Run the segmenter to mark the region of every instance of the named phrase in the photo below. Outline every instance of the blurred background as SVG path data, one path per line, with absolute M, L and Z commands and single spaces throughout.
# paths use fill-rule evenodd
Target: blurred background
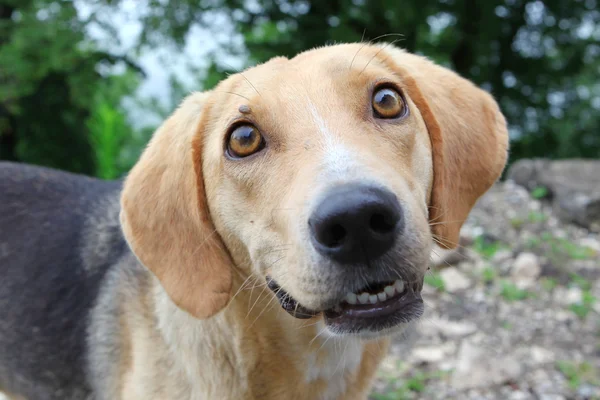
M 418 0 L 321 0 L 0 0 L 0 160 L 26 162 L 110 179 L 123 176 L 134 163 L 155 128 L 188 92 L 210 88 L 228 74 L 278 55 L 291 56 L 306 49 L 328 43 L 366 40 L 391 41 L 412 52 L 423 54 L 463 75 L 494 95 L 508 119 L 512 144 L 508 178 L 482 199 L 463 230 L 462 247 L 452 252 L 435 251 L 432 273 L 427 277 L 430 314 L 424 321 L 414 342 L 397 343 L 383 366 L 372 396 L 377 399 L 433 398 L 600 399 L 600 238 L 600 7 L 597 0 Z

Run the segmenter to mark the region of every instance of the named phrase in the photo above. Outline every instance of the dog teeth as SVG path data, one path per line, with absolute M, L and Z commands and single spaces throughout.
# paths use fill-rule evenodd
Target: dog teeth
M 346 298 L 345 297 L 346 302 L 352 305 L 356 304 L 357 302 L 357 295 L 353 293 L 347 293 Z
M 388 297 L 392 297 L 395 293 L 395 288 L 396 287 L 389 285 L 384 288 L 384 291 L 387 296 Z
M 394 282 L 394 286 L 396 290 L 398 293 L 402 293 L 404 290 L 404 282 L 401 280 L 397 280 Z
M 367 293 L 362 293 L 362 294 L 358 296 L 358 302 L 361 304 L 367 304 L 369 300 L 369 294 Z
M 405 284 L 402 280 L 396 280 L 393 284 L 384 287 L 383 291 L 375 294 L 366 292 L 359 294 L 348 292 L 343 300 L 347 303 L 352 305 L 359 304 L 375 304 L 386 301 L 388 299 L 392 298 L 401 294 L 404 292 Z

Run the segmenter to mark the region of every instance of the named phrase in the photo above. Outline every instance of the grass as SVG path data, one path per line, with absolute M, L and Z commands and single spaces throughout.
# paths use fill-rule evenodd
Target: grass
M 548 218 L 548 216 L 542 212 L 538 211 L 530 211 L 528 215 L 528 221 L 531 223 L 539 223 L 546 222 Z
M 473 250 L 482 255 L 486 259 L 491 259 L 494 255 L 498 251 L 504 247 L 499 241 L 492 241 L 488 240 L 483 236 L 479 236 L 474 239 Z
M 592 286 L 590 281 L 584 277 L 583 278 L 580 274 L 573 273 L 571 274 L 570 275 L 570 284 L 574 285 L 580 288 L 585 291 L 590 291 Z
M 542 186 L 538 186 L 531 191 L 531 196 L 535 199 L 542 199 L 547 197 L 549 193 L 548 189 L 546 187 Z
M 524 225 L 526 221 L 525 220 L 521 218 L 515 217 L 510 220 L 510 223 L 514 229 L 519 229 Z
M 385 393 L 373 394 L 370 397 L 375 400 L 406 400 L 415 398 L 421 398 L 428 382 L 431 380 L 441 379 L 450 372 L 438 371 L 428 373 L 420 372 L 416 372 L 409 377 L 405 378 L 400 378 L 403 382 L 398 386 L 398 379 L 391 379 L 388 384 L 394 388 Z
M 593 307 L 597 300 L 592 294 L 591 291 L 592 286 L 590 281 L 584 277 L 573 272 L 570 276 L 570 285 L 578 287 L 582 290 L 582 298 L 580 302 L 573 304 L 569 305 L 569 310 L 576 314 L 580 319 L 585 319 L 588 315 L 593 309 Z
M 514 325 L 511 323 L 507 321 L 505 321 L 501 323 L 501 326 L 502 328 L 510 331 L 511 330 L 514 328 Z
M 523 300 L 531 296 L 531 294 L 529 291 L 521 289 L 512 283 L 506 280 L 502 280 L 500 283 L 501 289 L 500 295 L 506 300 L 511 302 Z
M 424 282 L 428 285 L 432 287 L 441 292 L 445 292 L 445 287 L 444 282 L 439 273 L 432 273 L 430 274 L 426 274 L 424 278 Z
M 591 312 L 596 301 L 596 299 L 588 289 L 582 293 L 582 298 L 581 302 L 574 304 L 569 305 L 569 309 L 581 319 L 585 319 L 590 312 Z
M 547 291 L 551 291 L 555 289 L 558 285 L 558 281 L 555 278 L 545 277 L 541 279 L 541 284 L 544 290 Z
M 578 364 L 570 361 L 558 361 L 556 364 L 557 369 L 567 378 L 569 386 L 571 390 L 576 390 L 584 383 L 596 386 L 600 386 L 600 371 L 589 363 L 585 361 Z
M 545 254 L 549 261 L 551 261 L 553 265 L 560 266 L 571 260 L 587 260 L 592 258 L 596 255 L 594 250 L 585 246 L 581 246 L 566 239 L 557 237 L 548 232 L 544 232 L 540 236 L 529 238 L 526 243 L 526 247 L 530 250 L 540 254 Z
M 490 266 L 486 266 L 482 271 L 482 276 L 481 274 L 484 283 L 487 284 L 491 284 L 497 277 L 497 273 L 495 269 Z

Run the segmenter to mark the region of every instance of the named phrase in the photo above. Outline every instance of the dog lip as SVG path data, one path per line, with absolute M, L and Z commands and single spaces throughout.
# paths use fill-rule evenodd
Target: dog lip
M 311 310 L 301 305 L 290 295 L 277 284 L 276 281 L 269 277 L 267 277 L 267 285 L 274 293 L 283 309 L 287 312 L 292 316 L 299 319 L 308 319 L 320 314 L 320 312 Z
M 321 311 L 311 310 L 301 305 L 290 295 L 286 292 L 271 278 L 267 276 L 267 285 L 273 291 L 284 310 L 294 317 L 300 319 L 308 319 L 323 313 L 326 325 L 333 327 L 341 331 L 356 332 L 365 329 L 373 330 L 373 328 L 380 330 L 402 323 L 406 323 L 418 318 L 423 314 L 423 302 L 420 292 L 421 285 L 409 285 L 402 295 L 393 297 L 375 304 L 356 304 L 352 305 L 342 301 L 334 307 Z
M 417 318 L 422 314 L 423 302 L 420 292 L 416 292 L 411 287 L 400 296 L 393 297 L 384 301 L 373 304 L 356 304 L 352 305 L 344 302 L 337 307 L 324 311 L 326 322 L 329 325 L 333 324 L 337 325 L 349 323 L 353 326 L 352 321 L 357 322 L 360 320 L 365 323 L 375 320 L 380 321 L 387 319 L 398 319 L 402 322 L 408 322 L 413 319 Z

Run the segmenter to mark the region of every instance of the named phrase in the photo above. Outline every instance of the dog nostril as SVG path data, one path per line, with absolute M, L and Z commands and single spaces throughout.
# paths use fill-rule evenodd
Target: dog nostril
M 342 244 L 347 235 L 347 231 L 342 225 L 338 224 L 333 224 L 335 225 L 330 226 L 327 233 L 323 239 L 323 244 L 329 247 L 336 247 Z
M 370 218 L 369 222 L 369 226 L 371 230 L 377 233 L 384 234 L 389 233 L 393 231 L 397 223 L 397 221 L 392 215 L 380 213 L 374 213 Z

